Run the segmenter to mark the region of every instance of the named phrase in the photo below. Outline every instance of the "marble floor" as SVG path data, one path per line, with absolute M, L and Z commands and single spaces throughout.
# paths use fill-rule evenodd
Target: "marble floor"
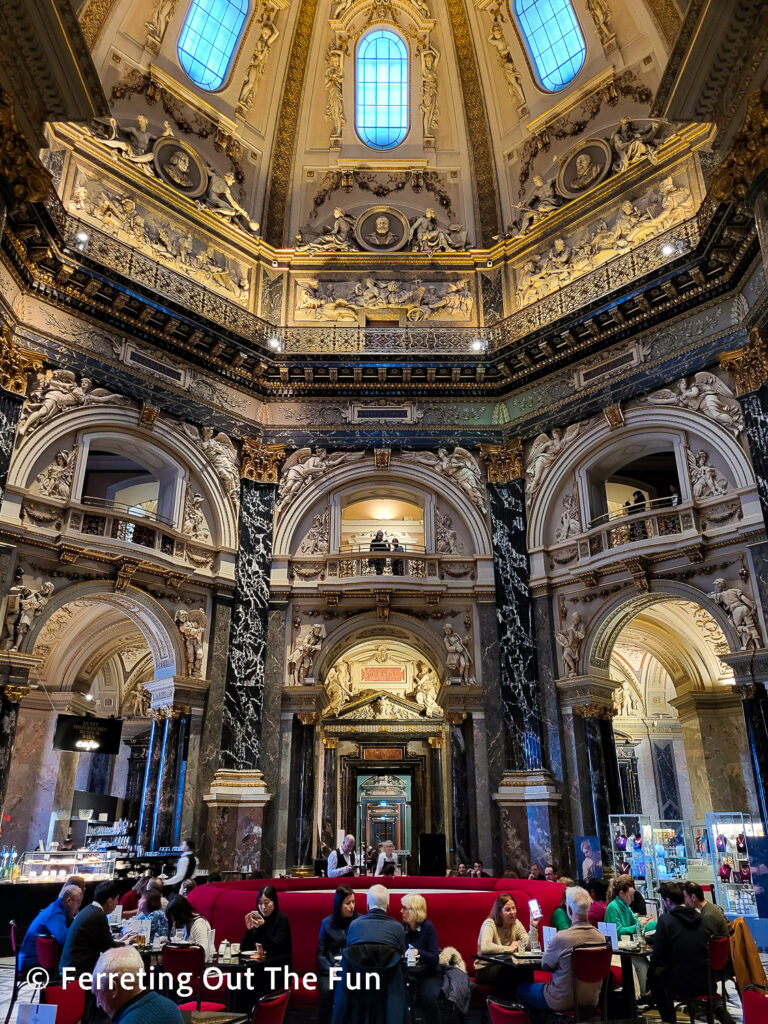
M 0 958 L 0 1024 L 5 1020 L 12 992 L 13 976 L 13 960 L 9 958 Z M 743 1024 L 743 1017 L 741 1003 L 732 984 L 729 983 L 729 1001 L 728 1010 L 736 1024 Z M 285 1020 L 309 1022 L 312 1018 L 305 1012 L 297 1012 L 288 1016 Z M 26 986 L 21 990 L 20 1001 L 25 1002 L 31 1001 L 33 993 L 30 987 Z M 650 1011 L 643 1019 L 649 1024 L 658 1024 L 659 1020 L 658 1014 Z M 762 955 L 763 963 L 768 969 L 768 956 Z M 15 1024 L 15 1012 L 9 1024 Z M 468 1024 L 474 1024 L 473 1020 L 469 1017 Z M 678 1019 L 681 1023 L 684 1019 L 681 1014 Z

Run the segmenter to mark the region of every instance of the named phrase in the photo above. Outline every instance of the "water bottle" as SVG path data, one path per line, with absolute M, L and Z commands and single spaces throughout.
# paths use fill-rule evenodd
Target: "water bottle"
M 531 952 L 538 952 L 540 949 L 540 944 L 539 940 L 538 929 L 531 927 L 529 934 L 529 944 Z
M 407 966 L 411 967 L 415 966 L 416 962 L 416 949 L 410 944 L 409 944 L 406 956 L 406 960 Z

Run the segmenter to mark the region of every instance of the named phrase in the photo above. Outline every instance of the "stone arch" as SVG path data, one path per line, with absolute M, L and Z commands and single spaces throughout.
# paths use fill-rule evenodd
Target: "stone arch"
M 440 637 L 434 630 L 424 623 L 406 614 L 394 612 L 386 622 L 378 621 L 375 611 L 362 613 L 345 620 L 330 634 L 314 666 L 315 678 L 320 681 L 345 652 L 362 641 L 376 636 L 385 641 L 389 638 L 408 643 L 424 656 L 443 681 L 446 676 L 445 655 Z
M 404 460 L 393 454 L 389 470 L 375 470 L 372 454 L 356 462 L 341 465 L 327 473 L 302 490 L 285 510 L 277 516 L 273 548 L 275 557 L 287 558 L 302 538 L 296 535 L 300 524 L 312 507 L 331 494 L 358 484 L 376 481 L 385 488 L 389 485 L 400 485 L 413 488 L 420 493 L 427 491 L 438 497 L 447 493 L 449 503 L 461 519 L 468 532 L 474 554 L 490 557 L 492 553 L 489 527 L 486 519 L 458 486 L 430 467 Z
M 26 635 L 20 649 L 23 653 L 34 654 L 50 638 L 58 648 L 66 648 L 61 655 L 62 667 L 67 669 L 71 689 L 79 665 L 94 653 L 88 630 L 79 643 L 69 646 L 61 642 L 64 635 L 78 638 L 80 621 L 84 626 L 91 620 L 98 621 L 94 613 L 98 609 L 107 610 L 115 622 L 127 620 L 141 633 L 150 651 L 155 680 L 186 674 L 186 658 L 180 634 L 167 610 L 153 598 L 137 588 L 129 587 L 122 591 L 115 591 L 110 583 L 93 581 L 76 584 L 57 593 Z M 69 619 L 69 626 L 55 632 L 51 625 L 56 617 Z M 63 609 L 70 609 L 69 617 L 60 615 Z
M 151 431 L 140 425 L 140 413 L 134 406 L 83 407 L 61 413 L 44 426 L 25 436 L 14 451 L 6 487 L 27 490 L 44 464 L 52 462 L 58 450 L 74 435 L 75 442 L 82 450 L 87 440 L 120 438 L 136 450 L 157 453 L 170 464 L 176 465 L 188 480 L 193 476 L 201 486 L 212 520 L 209 524 L 214 544 L 236 551 L 237 545 L 237 515 L 217 475 L 197 444 L 181 430 L 174 429 L 171 423 L 160 416 Z M 175 522 L 180 530 L 182 523 L 184 494 L 182 489 L 175 511 Z M 80 471 L 84 468 L 81 450 L 77 458 Z
M 610 460 L 611 453 L 620 450 L 631 439 L 642 439 L 644 444 L 652 445 L 662 440 L 680 444 L 704 443 L 717 451 L 728 465 L 728 478 L 736 491 L 755 487 L 754 473 L 747 454 L 737 440 L 723 428 L 706 416 L 681 407 L 672 408 L 647 404 L 628 408 L 625 412 L 625 427 L 612 431 L 603 417 L 598 418 L 557 457 L 528 509 L 528 550 L 540 548 L 546 544 L 546 528 L 556 515 L 556 503 L 563 487 L 574 472 L 584 471 L 597 462 Z
M 706 610 L 720 628 L 732 653 L 740 650 L 739 639 L 733 626 L 721 607 L 709 599 L 702 591 L 685 583 L 667 580 L 651 583 L 649 592 L 640 594 L 635 591 L 623 590 L 606 603 L 595 618 L 589 623 L 584 642 L 584 669 L 586 674 L 605 677 L 609 674 L 611 653 L 619 636 L 635 617 L 645 609 L 659 603 L 675 599 L 693 602 Z

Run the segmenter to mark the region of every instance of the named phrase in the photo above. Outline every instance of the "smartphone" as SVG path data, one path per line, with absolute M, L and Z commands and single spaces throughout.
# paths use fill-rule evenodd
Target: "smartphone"
M 537 899 L 530 899 L 528 902 L 530 918 L 532 920 L 543 917 L 542 912 L 539 903 Z

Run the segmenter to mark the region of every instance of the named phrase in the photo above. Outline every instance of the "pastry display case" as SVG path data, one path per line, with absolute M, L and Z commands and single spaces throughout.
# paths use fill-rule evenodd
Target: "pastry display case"
M 25 853 L 21 856 L 15 881 L 20 883 L 63 882 L 69 875 L 76 874 L 83 875 L 87 881 L 99 881 L 111 879 L 114 875 L 115 861 L 113 853 L 81 850 L 71 851 L 33 851 Z

